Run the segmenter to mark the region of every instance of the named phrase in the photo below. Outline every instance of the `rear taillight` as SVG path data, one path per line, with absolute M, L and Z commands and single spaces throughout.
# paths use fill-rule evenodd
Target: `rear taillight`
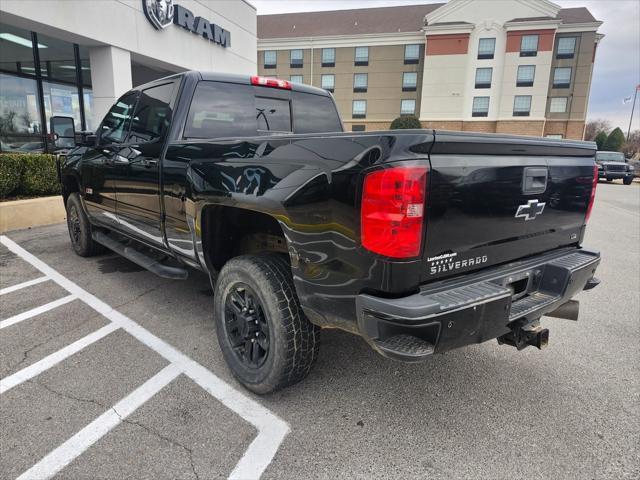
M 363 188 L 361 208 L 361 242 L 364 248 L 376 253 L 393 258 L 406 258 L 415 257 L 420 254 L 423 234 L 424 212 L 426 201 L 426 188 L 428 173 L 427 167 L 393 167 L 369 173 L 365 178 Z
M 598 182 L 599 175 L 598 168 L 598 164 L 594 165 L 593 173 L 592 186 L 591 190 L 590 197 L 586 213 L 585 224 L 589 220 L 592 210 L 595 198 L 596 189 Z
M 270 78 L 259 76 L 251 76 L 251 85 L 262 86 L 291 90 L 292 87 L 290 82 L 285 80 Z

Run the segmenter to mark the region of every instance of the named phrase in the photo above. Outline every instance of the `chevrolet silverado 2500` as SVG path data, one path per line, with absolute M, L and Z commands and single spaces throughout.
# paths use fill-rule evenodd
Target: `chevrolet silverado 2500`
M 323 90 L 276 79 L 189 72 L 140 86 L 124 94 L 108 112 L 95 134 L 65 156 L 59 168 L 72 246 L 77 254 L 88 257 L 109 248 L 165 278 L 186 279 L 189 267 L 208 273 L 214 293 L 212 312 L 222 353 L 235 377 L 249 389 L 264 394 L 304 379 L 318 355 L 320 328 L 338 328 L 360 335 L 379 353 L 398 360 L 417 362 L 440 352 L 491 339 L 519 348 L 547 345 L 549 331 L 540 325 L 542 315 L 577 319 L 577 303 L 571 297 L 598 284 L 594 274 L 601 258 L 598 252 L 581 247 L 598 180 L 594 143 L 440 131 L 433 129 L 345 133 L 331 94 Z

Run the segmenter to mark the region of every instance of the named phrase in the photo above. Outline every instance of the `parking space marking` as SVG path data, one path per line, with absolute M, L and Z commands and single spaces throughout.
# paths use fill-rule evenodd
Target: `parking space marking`
M 51 477 L 61 470 L 96 442 L 119 424 L 154 395 L 181 374 L 180 368 L 174 364 L 170 364 L 104 413 L 57 448 L 48 454 L 34 466 L 19 476 L 17 480 L 39 480 Z
M 28 287 L 50 280 L 45 276 L 43 276 L 38 278 L 31 280 L 12 286 L 0 289 L 0 296 Z
M 111 323 L 55 352 L 27 367 L 11 375 L 0 380 L 0 394 L 4 393 L 9 390 L 49 369 L 88 346 L 103 338 L 114 331 L 120 328 L 116 325 Z
M 288 424 L 257 402 L 238 391 L 207 369 L 127 317 L 65 277 L 5 236 L 0 236 L 0 242 L 12 252 L 33 266 L 46 276 L 109 320 L 117 327 L 121 328 L 163 357 L 225 406 L 256 428 L 258 433 L 228 478 L 239 479 L 248 479 L 259 478 L 273 459 L 280 445 L 290 430 Z M 42 470 L 39 479 L 51 478 L 60 470 Z M 83 438 L 95 441 L 108 432 L 108 430 L 101 435 L 88 437 L 86 432 Z M 36 375 L 47 369 L 40 370 L 34 369 Z M 70 446 L 79 444 L 72 442 Z M 91 445 L 87 445 L 83 451 Z
M 46 304 L 16 315 L 1 321 L 0 322 L 0 330 L 33 317 L 41 314 L 65 304 L 70 302 L 76 299 L 75 295 L 69 295 L 67 296 L 56 300 Z

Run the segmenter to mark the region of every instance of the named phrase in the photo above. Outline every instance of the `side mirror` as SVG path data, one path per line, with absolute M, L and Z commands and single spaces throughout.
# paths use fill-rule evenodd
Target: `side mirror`
M 76 146 L 75 135 L 75 129 L 74 120 L 72 117 L 60 116 L 52 116 L 50 119 L 50 133 L 54 142 L 55 149 L 68 149 Z

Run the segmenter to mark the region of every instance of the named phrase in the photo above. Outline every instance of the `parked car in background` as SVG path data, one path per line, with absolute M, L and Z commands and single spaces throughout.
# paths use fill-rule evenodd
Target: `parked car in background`
M 625 185 L 629 185 L 633 181 L 634 175 L 634 168 L 628 161 L 622 152 L 604 151 L 598 151 L 596 154 L 596 162 L 598 166 L 599 178 L 601 180 L 605 180 L 609 182 L 616 179 L 622 179 Z

